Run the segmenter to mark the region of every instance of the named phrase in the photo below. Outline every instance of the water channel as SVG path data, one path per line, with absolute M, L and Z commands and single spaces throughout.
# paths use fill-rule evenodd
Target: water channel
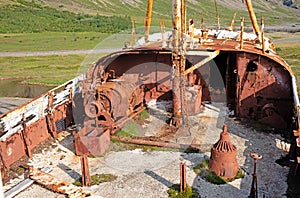
M 1 80 L 0 81 L 0 114 L 2 114 L 21 105 L 42 94 L 48 91 L 53 88 L 55 87 L 53 86 L 47 86 L 43 85 L 29 84 L 23 83 L 24 79 L 3 79 Z

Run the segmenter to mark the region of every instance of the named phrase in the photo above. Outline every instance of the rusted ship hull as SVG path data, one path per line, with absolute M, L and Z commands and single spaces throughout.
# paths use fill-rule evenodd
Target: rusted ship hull
M 72 96 L 75 92 L 76 86 L 80 77 L 74 79 L 34 99 L 27 103 L 0 116 L 0 132 L 1 136 L 0 149 L 2 178 L 4 177 L 6 171 L 8 171 L 12 164 L 21 158 L 26 155 L 31 158 L 33 149 L 40 143 L 51 137 L 57 138 L 57 133 L 62 131 L 73 122 L 73 118 L 71 106 Z
M 55 138 L 58 133 L 73 123 L 73 114 L 77 123 L 83 125 L 93 124 L 95 120 L 100 121 L 99 129 L 101 134 L 109 129 L 109 133 L 115 129 L 120 128 L 119 124 L 122 119 L 129 116 L 139 108 L 145 106 L 151 99 L 172 100 L 172 57 L 172 53 L 159 47 L 142 49 L 135 49 L 117 52 L 101 59 L 91 67 L 86 77 L 82 79 L 79 77 L 52 91 L 16 109 L 1 115 L 1 165 L 6 171 L 16 161 L 25 155 L 31 156 L 31 150 L 38 144 L 51 136 Z M 281 59 L 261 53 L 227 50 L 216 44 L 215 48 L 210 45 L 210 50 L 220 50 L 217 56 L 186 75 L 187 116 L 200 113 L 201 102 L 224 102 L 233 108 L 236 116 L 252 119 L 265 123 L 275 128 L 283 129 L 290 132 L 297 127 L 297 106 L 293 89 L 293 76 L 290 70 Z M 187 54 L 187 69 L 209 56 L 209 51 L 189 50 Z M 72 112 L 73 97 L 81 100 L 75 100 L 76 105 L 75 112 Z M 86 136 L 87 131 L 81 130 L 80 136 Z M 77 84 L 81 79 L 82 88 Z M 105 149 L 100 149 L 102 153 Z
M 78 129 L 74 134 L 77 155 L 92 153 L 94 155 L 101 155 L 109 147 L 111 135 L 120 129 L 127 120 L 137 115 L 141 110 L 145 109 L 151 100 L 169 100 L 173 102 L 173 108 L 168 110 L 172 115 L 167 122 L 175 128 L 184 122 L 186 117 L 197 114 L 201 114 L 201 108 L 205 103 L 222 102 L 232 111 L 236 117 L 250 119 L 284 131 L 289 134 L 293 134 L 293 130 L 298 129 L 299 103 L 294 75 L 286 62 L 276 53 L 273 45 L 262 36 L 257 44 L 257 38 L 244 37 L 243 24 L 240 32 L 233 35 L 234 31 L 220 30 L 210 32 L 204 29 L 197 31 L 191 23 L 188 32 L 183 28 L 179 31 L 180 27 L 186 27 L 183 21 L 175 21 L 171 38 L 162 28 L 160 39 L 151 42 L 151 34 L 145 37 L 146 42 L 139 46 L 114 53 L 102 58 L 90 67 L 86 75 L 79 76 L 22 106 L 0 116 L 0 157 L 1 171 L 6 172 L 12 164 L 25 155 L 32 156 L 31 151 L 36 145 L 50 137 L 57 138 L 57 134 L 71 125 L 75 125 Z M 299 157 L 296 152 L 297 147 L 293 147 L 291 156 Z M 180 9 L 176 7 L 174 16 L 180 15 Z

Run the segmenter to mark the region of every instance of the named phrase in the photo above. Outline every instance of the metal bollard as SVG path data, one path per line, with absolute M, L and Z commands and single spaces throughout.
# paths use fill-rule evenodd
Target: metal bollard
M 88 159 L 87 155 L 84 155 L 80 156 L 81 165 L 82 175 L 82 186 L 90 186 L 91 182 L 91 180 L 89 168 L 88 163 Z
M 187 186 L 186 177 L 186 164 L 185 162 L 181 162 L 180 165 L 180 192 L 185 191 L 186 191 L 186 184 Z

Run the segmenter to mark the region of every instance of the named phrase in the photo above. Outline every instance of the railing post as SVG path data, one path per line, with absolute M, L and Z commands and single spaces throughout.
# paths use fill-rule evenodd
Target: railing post
M 30 144 L 27 139 L 27 129 L 26 118 L 24 114 L 23 113 L 22 122 L 23 128 L 21 132 L 22 137 L 24 142 L 25 150 L 28 157 L 31 158 L 32 156 L 31 149 L 30 151 L 29 144 Z
M 54 97 L 52 92 L 49 92 L 48 95 L 48 105 L 46 119 L 49 131 L 49 132 L 54 139 L 56 139 L 58 136 L 56 130 L 56 126 L 54 120 L 54 113 L 53 115 L 54 108 L 53 104 L 54 100 Z
M 132 18 L 132 31 L 133 41 L 132 45 L 133 47 L 136 43 L 136 33 L 135 26 L 135 22 Z
M 242 17 L 241 20 L 241 26 L 240 41 L 240 49 L 243 49 L 243 40 L 244 26 L 244 17 Z
M 263 53 L 265 53 L 265 48 L 264 33 L 264 17 L 262 17 L 261 20 L 261 35 L 262 49 Z

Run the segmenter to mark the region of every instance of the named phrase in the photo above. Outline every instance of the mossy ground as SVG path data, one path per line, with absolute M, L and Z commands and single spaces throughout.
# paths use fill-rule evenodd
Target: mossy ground
M 91 185 L 99 185 L 100 183 L 109 182 L 113 181 L 117 179 L 117 176 L 110 174 L 96 174 L 91 176 Z M 77 186 L 82 186 L 82 178 L 80 178 L 76 180 L 73 184 Z
M 175 184 L 171 186 L 168 191 L 169 197 L 174 198 L 198 198 L 200 197 L 197 191 L 193 188 L 188 185 L 187 184 L 186 191 L 181 191 L 180 193 L 180 186 L 179 184 Z

